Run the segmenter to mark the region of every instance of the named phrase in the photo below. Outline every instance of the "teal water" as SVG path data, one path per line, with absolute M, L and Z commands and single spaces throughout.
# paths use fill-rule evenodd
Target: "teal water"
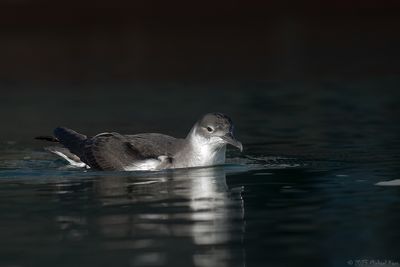
M 400 149 L 399 96 L 395 82 L 372 80 L 367 82 L 335 82 L 283 83 L 249 82 L 199 85 L 173 83 L 159 84 L 55 85 L 46 87 L 27 85 L 2 85 L 8 91 L 0 97 L 2 128 L 0 147 L 0 266 L 362 266 L 399 265 L 400 212 L 399 154 Z M 228 150 L 227 166 L 158 172 L 95 172 L 67 167 L 63 161 L 47 153 L 42 148 L 47 144 L 34 141 L 33 136 L 51 133 L 53 127 L 63 125 L 91 134 L 111 130 L 126 133 L 157 131 L 183 137 L 196 119 L 203 113 L 219 110 L 230 115 L 234 121 L 237 138 L 243 142 L 245 149 L 242 154 L 234 150 Z

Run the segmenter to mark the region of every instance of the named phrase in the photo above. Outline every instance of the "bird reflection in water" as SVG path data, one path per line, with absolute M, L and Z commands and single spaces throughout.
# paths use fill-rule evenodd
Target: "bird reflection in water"
M 219 167 L 184 169 L 154 173 L 138 173 L 110 176 L 102 175 L 94 181 L 92 188 L 99 205 L 98 214 L 87 215 L 88 229 L 89 236 L 92 228 L 100 232 L 101 240 L 98 244 L 105 253 L 99 257 L 111 257 L 113 253 L 123 251 L 132 266 L 142 265 L 207 266 L 244 266 L 243 237 L 244 233 L 243 210 L 243 201 L 241 197 L 241 188 L 228 188 L 226 181 L 226 173 L 224 167 Z

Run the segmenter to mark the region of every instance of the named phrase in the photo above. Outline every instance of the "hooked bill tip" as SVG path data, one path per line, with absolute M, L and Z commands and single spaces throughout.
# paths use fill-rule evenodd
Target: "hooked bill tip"
M 233 135 L 229 134 L 226 135 L 221 137 L 226 143 L 231 145 L 239 149 L 241 153 L 243 151 L 243 147 L 242 143 L 233 137 Z

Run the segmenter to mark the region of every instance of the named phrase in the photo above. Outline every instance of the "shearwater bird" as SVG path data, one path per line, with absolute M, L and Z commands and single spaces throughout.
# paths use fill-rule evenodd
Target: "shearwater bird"
M 158 133 L 146 133 L 131 135 L 124 135 L 114 132 L 101 133 L 90 137 L 64 127 L 57 127 L 54 131 L 54 137 L 42 136 L 36 138 L 60 143 L 64 147 L 50 147 L 48 150 L 64 158 L 72 165 L 100 170 L 132 171 L 137 170 L 155 170 L 209 166 L 225 164 L 226 145 L 229 144 L 243 151 L 243 146 L 233 135 L 233 123 L 229 117 L 221 113 L 208 113 L 196 122 L 186 137 L 182 139 Z

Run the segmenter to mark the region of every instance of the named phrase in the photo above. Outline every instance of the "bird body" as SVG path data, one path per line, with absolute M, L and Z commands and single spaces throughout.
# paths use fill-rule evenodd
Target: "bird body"
M 88 137 L 73 130 L 63 127 L 57 127 L 54 131 L 55 138 L 47 137 L 38 138 L 38 139 L 55 140 L 65 147 L 58 148 L 51 147 L 50 151 L 62 157 L 73 165 L 81 167 L 88 167 L 99 170 L 115 170 L 124 171 L 147 170 L 155 170 L 209 166 L 224 164 L 225 162 L 226 145 L 230 144 L 237 147 L 242 151 L 242 144 L 233 137 L 233 125 L 231 119 L 225 115 L 220 113 L 211 113 L 203 116 L 192 128 L 186 138 L 175 138 L 167 135 L 156 133 L 147 133 L 131 135 L 122 135 L 115 132 L 98 134 L 92 137 Z

